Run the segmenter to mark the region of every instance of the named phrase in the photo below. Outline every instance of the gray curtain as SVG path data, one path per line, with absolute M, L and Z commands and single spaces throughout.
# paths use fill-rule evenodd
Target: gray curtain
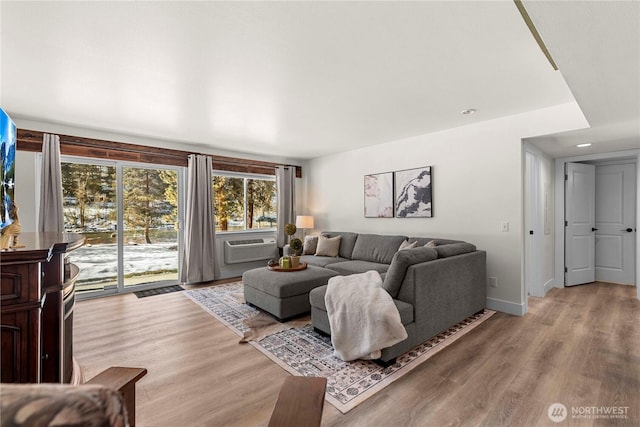
M 188 159 L 188 177 L 187 200 L 184 236 L 184 252 L 180 280 L 184 283 L 198 283 L 214 280 L 215 276 L 214 260 L 215 236 L 212 195 L 212 165 L 211 158 L 207 156 L 191 154 Z
M 283 227 L 288 223 L 295 223 L 295 167 L 283 166 L 277 166 L 275 170 L 276 176 L 277 202 L 277 245 L 281 248 L 287 244 L 287 237 Z
M 45 232 L 64 232 L 63 202 L 62 181 L 60 157 L 60 149 L 59 136 L 45 133 L 43 137 L 42 154 L 41 185 L 40 207 L 38 225 L 38 231 Z

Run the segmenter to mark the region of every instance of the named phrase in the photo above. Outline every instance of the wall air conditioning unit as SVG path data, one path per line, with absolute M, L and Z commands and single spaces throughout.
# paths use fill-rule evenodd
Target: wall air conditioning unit
M 275 238 L 260 238 L 258 239 L 234 240 L 227 240 L 224 244 L 224 260 L 225 264 L 232 264 L 271 259 L 277 257 L 277 247 Z

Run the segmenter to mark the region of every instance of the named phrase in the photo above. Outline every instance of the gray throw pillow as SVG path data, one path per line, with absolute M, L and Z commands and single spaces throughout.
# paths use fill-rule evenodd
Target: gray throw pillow
M 403 250 L 413 248 L 417 246 L 417 241 L 410 243 L 406 238 L 401 244 L 399 248 L 399 250 Z
M 422 246 L 396 252 L 391 263 L 389 268 L 386 273 L 382 287 L 395 299 L 399 292 L 407 270 L 410 266 L 416 264 L 437 259 L 438 255 L 435 249 Z
M 359 234 L 351 232 L 344 232 L 324 231 L 320 234 L 330 238 L 332 237 L 341 236 L 340 247 L 338 257 L 349 259 L 354 259 L 353 254 L 355 244 Z
M 315 254 L 317 250 L 318 240 L 318 236 L 305 236 L 303 246 L 303 250 L 302 254 L 305 255 L 313 255 Z
M 315 255 L 320 256 L 337 257 L 339 252 L 341 236 L 337 236 L 330 238 L 320 235 L 318 239 L 317 247 Z

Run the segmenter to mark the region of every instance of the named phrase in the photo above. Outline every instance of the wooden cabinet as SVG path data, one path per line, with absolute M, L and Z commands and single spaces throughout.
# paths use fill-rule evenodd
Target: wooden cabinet
M 83 236 L 70 233 L 21 233 L 19 241 L 23 248 L 14 248 L 0 252 L 0 322 L 1 382 L 51 382 L 55 383 L 70 382 L 73 372 L 72 351 L 73 307 L 75 299 L 75 280 L 79 271 L 74 265 L 65 273 L 64 255 L 81 246 L 85 240 Z

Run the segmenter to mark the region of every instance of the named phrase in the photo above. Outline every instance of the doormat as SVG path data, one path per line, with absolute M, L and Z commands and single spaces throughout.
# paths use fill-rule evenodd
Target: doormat
M 139 291 L 134 291 L 134 294 L 139 298 L 147 297 L 157 295 L 165 294 L 175 292 L 183 291 L 185 289 L 178 285 L 169 286 L 152 289 Z
M 344 414 L 377 393 L 456 341 L 493 315 L 495 311 L 485 310 L 464 320 L 398 357 L 396 364 L 386 367 L 382 367 L 374 362 L 361 360 L 346 362 L 334 356 L 330 337 L 317 333 L 311 325 L 290 328 L 267 336 L 257 341 L 249 341 L 250 344 L 292 375 L 326 377 L 327 383 L 326 400 Z M 262 314 L 260 310 L 243 303 L 241 281 L 197 290 L 187 290 L 184 294 L 241 337 L 251 330 L 246 325 L 245 319 Z

